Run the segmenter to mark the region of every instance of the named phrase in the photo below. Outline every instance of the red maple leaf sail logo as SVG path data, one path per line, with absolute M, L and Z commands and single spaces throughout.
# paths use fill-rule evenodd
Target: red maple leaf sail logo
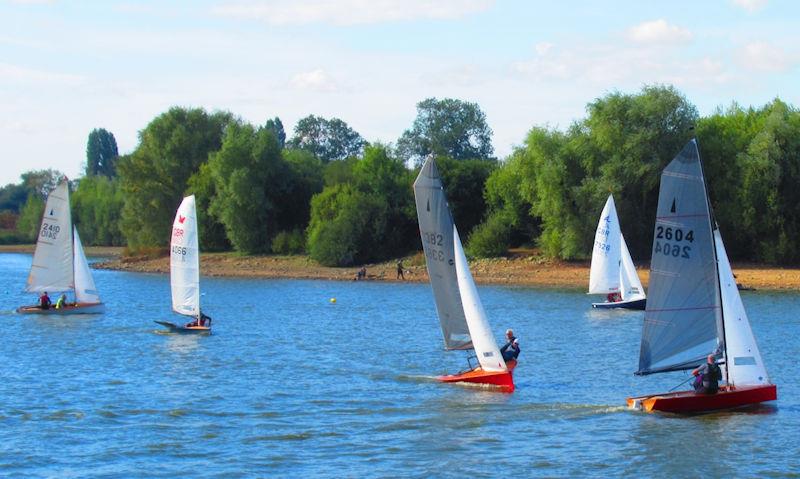
M 187 217 L 181 216 L 179 214 L 178 222 L 179 220 L 179 223 L 183 224 L 186 218 Z

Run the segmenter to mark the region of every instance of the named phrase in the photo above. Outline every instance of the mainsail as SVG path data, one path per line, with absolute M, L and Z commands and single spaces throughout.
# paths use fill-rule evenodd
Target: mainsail
M 599 294 L 620 293 L 623 301 L 632 301 L 646 298 L 643 289 L 622 233 L 613 198 L 610 194 L 600 217 L 596 231 L 591 264 L 589 294 Z
M 606 294 L 620 291 L 620 284 L 619 267 L 621 252 L 620 242 L 621 233 L 613 198 L 610 194 L 600 217 L 596 231 L 591 264 L 589 294 Z
M 172 304 L 173 310 L 180 314 L 190 316 L 198 316 L 200 312 L 199 267 L 199 253 L 197 223 L 197 219 L 194 194 L 184 198 L 177 212 L 172 228 L 170 261 Z
M 75 297 L 78 303 L 100 303 L 100 298 L 95 285 L 80 239 L 77 229 L 73 225 L 73 237 Z
M 662 172 L 656 217 L 651 264 L 649 292 L 641 341 L 638 375 L 674 370 L 688 369 L 700 364 L 709 353 L 724 347 L 720 294 L 710 208 L 697 144 L 693 138 Z
M 48 196 L 26 287 L 26 292 L 43 293 L 64 292 L 74 289 L 73 248 L 71 213 L 69 203 L 68 181 L 64 178 Z
M 445 349 L 472 349 L 472 341 L 464 313 L 455 264 L 454 231 L 454 223 L 448 205 L 438 169 L 432 158 L 427 158 L 414 184 L 414 191 L 420 231 L 428 271 L 444 339 Z

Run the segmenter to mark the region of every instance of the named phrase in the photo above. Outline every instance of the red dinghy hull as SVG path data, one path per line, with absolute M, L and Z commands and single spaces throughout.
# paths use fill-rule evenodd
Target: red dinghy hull
M 446 383 L 468 383 L 495 386 L 503 392 L 513 392 L 515 388 L 512 372 L 517 362 L 513 360 L 507 363 L 508 371 L 485 371 L 479 366 L 471 370 L 451 375 L 438 376 L 437 380 Z
M 658 411 L 676 413 L 695 413 L 743 407 L 777 399 L 777 389 L 775 385 L 744 386 L 730 388 L 726 386 L 721 387 L 718 393 L 712 395 L 695 393 L 694 391 L 683 391 L 656 395 L 627 398 L 627 407 L 647 412 Z

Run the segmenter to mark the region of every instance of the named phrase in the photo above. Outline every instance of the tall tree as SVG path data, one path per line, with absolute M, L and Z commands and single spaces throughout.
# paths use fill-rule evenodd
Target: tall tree
M 360 155 L 367 143 L 362 136 L 350 127 L 343 121 L 337 118 L 327 119 L 310 115 L 299 120 L 294 130 L 294 134 L 288 144 L 290 148 L 308 150 L 324 163 L 337 160 L 342 160 L 348 157 Z
M 225 112 L 208 113 L 202 109 L 189 109 L 174 107 L 153 120 L 140 133 L 140 142 L 132 154 L 120 158 L 117 166 L 125 198 L 121 228 L 129 247 L 136 248 L 167 245 L 170 228 L 175 211 L 187 190 L 188 180 L 208 158 L 210 153 L 219 150 L 225 128 L 232 120 L 232 114 Z
M 272 238 L 277 232 L 275 223 L 281 206 L 280 201 L 287 189 L 285 181 L 290 170 L 282 158 L 278 142 L 271 130 L 265 128 L 255 129 L 250 125 L 237 123 L 229 124 L 220 151 L 213 155 L 210 165 L 217 193 L 211 202 L 210 210 L 224 226 L 228 237 L 236 250 L 248 254 L 269 252 Z
M 115 163 L 119 155 L 116 141 L 114 135 L 105 129 L 101 128 L 92 130 L 88 137 L 87 146 L 86 176 L 103 175 L 107 177 L 113 177 L 116 173 Z
M 278 142 L 280 148 L 283 149 L 286 143 L 286 135 L 283 124 L 279 117 L 276 116 L 275 118 L 267 120 L 265 124 L 265 128 L 270 131 L 274 134 Z
M 28 193 L 33 194 L 44 200 L 65 176 L 61 171 L 50 169 L 46 170 L 33 170 L 26 172 L 21 175 L 22 183 Z
M 83 177 L 71 196 L 72 218 L 80 233 L 83 243 L 91 245 L 120 246 L 124 244 L 124 239 L 120 230 L 120 222 L 124 200 L 123 194 L 117 178 L 109 178 L 103 175 Z
M 397 155 L 420 166 L 427 155 L 446 156 L 457 160 L 472 159 L 486 159 L 491 158 L 494 150 L 491 142 L 492 132 L 486 121 L 486 116 L 477 103 L 466 102 L 461 100 L 447 98 L 440 100 L 429 98 L 417 103 L 417 116 L 410 130 L 406 130 L 397 142 Z

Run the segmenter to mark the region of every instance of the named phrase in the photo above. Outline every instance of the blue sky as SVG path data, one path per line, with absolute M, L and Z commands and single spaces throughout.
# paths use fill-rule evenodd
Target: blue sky
M 487 114 L 497 155 L 504 158 L 534 125 L 564 128 L 585 115 L 585 104 L 612 91 L 637 92 L 645 84 L 670 84 L 681 90 L 703 115 L 733 103 L 760 106 L 778 96 L 793 105 L 799 105 L 800 2 L 768 0 L 569 2 L 481 0 L 215 0 L 159 2 L 0 0 L 0 185 L 19 181 L 19 174 L 31 169 L 55 168 L 77 178 L 85 161 L 86 138 L 93 128 L 103 127 L 114 133 L 122 154 L 134 150 L 139 130 L 172 105 L 227 110 L 256 125 L 279 115 L 289 135 L 298 119 L 310 114 L 341 118 L 370 141 L 395 142 L 416 116 L 416 103 L 428 97 L 448 97 L 477 102 Z

